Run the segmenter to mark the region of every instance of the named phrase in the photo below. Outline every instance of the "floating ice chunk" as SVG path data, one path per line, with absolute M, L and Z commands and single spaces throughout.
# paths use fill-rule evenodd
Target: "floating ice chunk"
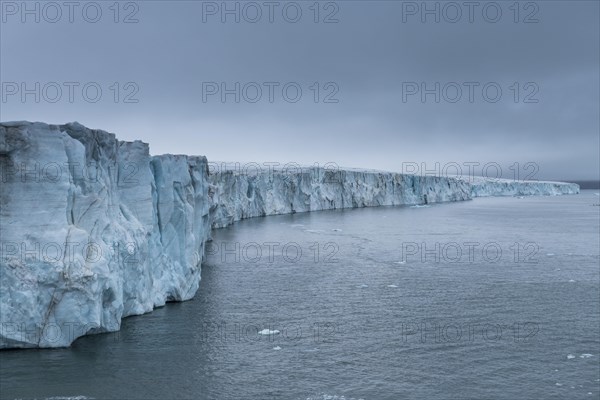
M 305 348 L 307 349 L 302 349 L 299 351 L 303 352 L 312 353 L 317 352 L 321 349 L 317 348 Z
M 557 383 L 554 384 L 557 386 L 562 386 L 562 384 L 557 382 Z
M 582 355 L 581 353 L 580 358 L 588 358 L 593 357 L 593 354 L 585 353 L 583 354 Z
M 281 350 L 281 347 L 279 346 L 275 346 L 277 347 L 273 347 L 273 350 Z
M 556 254 L 552 253 L 548 253 L 545 255 L 549 256 L 553 256 Z
M 53 397 L 49 397 L 48 400 L 79 400 L 94 399 L 86 396 L 80 395 L 78 396 L 63 396 Z
M 279 334 L 281 332 L 278 330 L 274 330 L 264 329 L 260 331 L 259 330 L 258 334 L 263 335 Z
M 369 286 L 365 284 L 361 284 L 361 285 L 356 286 L 359 288 L 368 288 Z
M 570 354 L 568 354 L 567 357 L 567 359 L 573 359 L 576 357 L 574 355 Z
M 576 282 L 576 281 L 572 279 L 567 282 L 571 282 L 570 283 Z
M 398 261 L 393 263 L 397 264 L 404 264 L 407 262 L 405 261 Z
M 392 284 L 391 285 L 387 285 L 388 288 L 396 288 L 399 286 Z
M 431 206 L 427 205 L 414 205 L 409 208 L 428 208 Z

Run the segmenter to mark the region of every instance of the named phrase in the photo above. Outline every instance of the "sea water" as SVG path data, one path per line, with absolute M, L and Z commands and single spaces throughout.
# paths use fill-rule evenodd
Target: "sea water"
M 598 399 L 600 395 L 600 301 L 599 282 L 600 200 L 593 190 L 575 196 L 483 198 L 465 202 L 417 207 L 388 207 L 319 212 L 251 219 L 213 232 L 213 240 L 207 247 L 200 288 L 193 301 L 170 304 L 147 315 L 124 319 L 121 332 L 83 337 L 67 349 L 5 351 L 0 354 L 1 398 L 206 399 Z

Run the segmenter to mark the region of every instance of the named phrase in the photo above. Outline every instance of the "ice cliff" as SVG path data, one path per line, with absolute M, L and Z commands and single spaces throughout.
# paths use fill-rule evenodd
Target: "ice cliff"
M 467 200 L 471 198 L 471 188 L 468 183 L 460 180 L 440 177 L 407 175 L 389 172 L 317 167 L 267 168 L 246 169 L 233 167 L 223 163 L 212 163 L 213 170 L 209 177 L 211 185 L 209 192 L 211 206 L 210 219 L 213 228 L 220 228 L 242 219 L 260 216 L 335 209 L 378 206 L 409 205 Z
M 475 182 L 443 177 L 424 177 L 385 172 L 319 168 L 271 169 L 252 173 L 212 164 L 212 171 L 205 157 L 167 155 L 150 157 L 148 145 L 139 141 L 122 143 L 111 133 L 86 128 L 76 123 L 57 126 L 40 123 L 14 122 L 0 124 L 0 348 L 67 346 L 81 335 L 119 330 L 122 317 L 146 313 L 168 301 L 182 301 L 192 298 L 199 286 L 201 263 L 211 228 L 223 227 L 241 219 L 258 216 L 341 208 L 415 204 L 467 200 L 474 196 L 578 193 L 578 185 L 555 183 L 526 183 L 482 180 Z
M 1 175 L 0 208 L 0 347 L 49 347 L 66 346 L 83 334 L 118 330 L 123 317 L 145 313 L 172 300 L 177 301 L 189 299 L 196 293 L 200 279 L 200 258 L 209 232 L 207 162 L 205 157 L 167 156 L 150 157 L 148 145 L 141 142 L 120 142 L 113 135 L 74 124 L 55 126 L 37 123 L 11 123 L 0 125 L 0 161 Z
M 501 179 L 487 179 L 480 177 L 470 177 L 467 179 L 463 179 L 471 184 L 471 191 L 472 197 L 507 196 L 526 196 L 553 195 L 578 194 L 580 189 L 579 185 L 572 183 L 537 181 L 525 181 Z

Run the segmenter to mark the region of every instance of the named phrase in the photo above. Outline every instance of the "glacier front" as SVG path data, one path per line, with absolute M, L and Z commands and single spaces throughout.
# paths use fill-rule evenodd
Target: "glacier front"
M 11 123 L 0 126 L 0 166 L 2 173 L 0 221 L 0 283 L 1 347 L 48 347 L 67 346 L 78 337 L 85 334 L 119 330 L 122 317 L 146 313 L 168 301 L 190 300 L 198 288 L 200 277 L 200 259 L 209 231 L 207 162 L 205 157 L 167 156 L 150 157 L 147 143 L 138 142 L 120 142 L 113 135 L 74 124 L 55 126 L 37 123 Z
M 171 301 L 183 301 L 192 298 L 198 289 L 204 249 L 212 228 L 224 227 L 243 218 L 320 210 L 391 205 L 409 205 L 468 200 L 476 196 L 569 194 L 580 192 L 576 184 L 538 182 L 517 182 L 483 179 L 473 181 L 444 177 L 406 175 L 388 172 L 316 167 L 247 172 L 209 163 L 205 157 L 174 155 L 150 156 L 148 145 L 140 141 L 126 142 L 117 140 L 114 134 L 87 128 L 79 124 L 53 125 L 25 122 L 0 123 L 0 348 L 64 347 L 82 335 L 119 330 L 123 317 L 146 313 Z

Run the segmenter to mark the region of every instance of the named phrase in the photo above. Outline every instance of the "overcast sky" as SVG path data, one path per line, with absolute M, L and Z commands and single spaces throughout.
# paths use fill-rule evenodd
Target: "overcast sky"
M 480 163 L 474 170 L 480 172 L 487 162 L 501 167 L 505 177 L 533 175 L 537 179 L 599 179 L 599 77 L 599 1 L 552 1 L 522 2 L 506 1 L 473 3 L 377 1 L 301 2 L 226 2 L 227 10 L 239 9 L 239 14 L 225 12 L 223 2 L 165 1 L 107 2 L 27 2 L 29 14 L 21 2 L 2 1 L 0 70 L 2 85 L 1 121 L 32 120 L 58 124 L 77 121 L 89 127 L 115 132 L 120 139 L 149 141 L 152 154 L 177 153 L 205 155 L 211 160 L 271 162 L 310 164 L 332 162 L 342 166 L 406 171 L 416 164 L 431 169 L 452 164 Z

